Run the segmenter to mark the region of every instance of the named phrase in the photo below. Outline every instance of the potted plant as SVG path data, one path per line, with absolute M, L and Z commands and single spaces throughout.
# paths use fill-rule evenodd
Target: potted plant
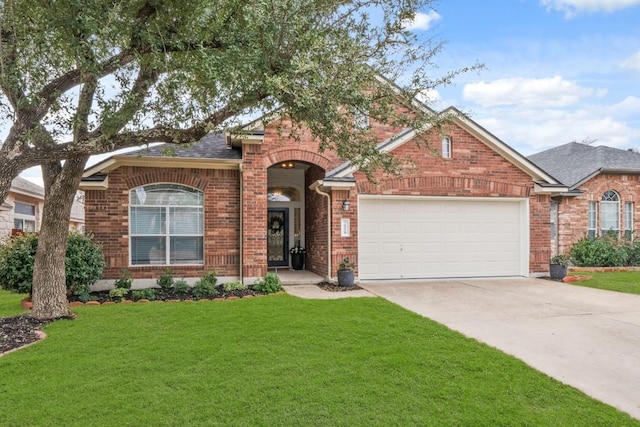
M 339 268 L 337 272 L 338 278 L 338 285 L 343 286 L 349 287 L 354 285 L 355 278 L 354 273 L 355 264 L 349 261 L 349 258 L 345 258 L 339 263 Z
M 306 253 L 306 249 L 297 245 L 290 249 L 292 268 L 294 270 L 302 270 L 304 267 L 305 257 Z
M 567 268 L 569 264 L 570 259 L 569 255 L 565 254 L 559 254 L 552 257 L 550 261 L 550 276 L 552 279 L 559 280 L 563 279 L 567 273 Z

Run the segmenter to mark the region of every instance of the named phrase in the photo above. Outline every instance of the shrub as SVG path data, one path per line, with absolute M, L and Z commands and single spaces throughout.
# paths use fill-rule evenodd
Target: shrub
M 0 285 L 4 289 L 18 293 L 31 293 L 33 270 L 35 255 L 37 247 L 37 235 L 29 233 L 24 235 L 12 238 L 4 244 L 0 246 Z
M 137 301 L 141 299 L 146 299 L 152 301 L 156 299 L 157 295 L 155 290 L 151 288 L 146 288 L 144 289 L 134 290 L 131 292 L 133 301 Z
M 203 280 L 209 283 L 213 286 L 215 286 L 217 282 L 217 278 L 215 269 L 210 269 L 202 276 L 200 280 Z
M 101 277 L 105 263 L 100 244 L 92 241 L 90 237 L 76 232 L 69 233 L 65 262 L 66 284 L 68 294 L 88 295 L 92 285 Z M 7 290 L 20 293 L 31 293 L 33 272 L 33 267 L 37 246 L 38 236 L 28 233 L 22 236 L 14 237 L 0 247 L 0 286 Z
M 227 292 L 232 292 L 238 290 L 243 290 L 247 289 L 247 285 L 244 284 L 238 281 L 231 281 L 233 282 L 229 282 L 222 285 L 224 291 Z
M 179 295 L 182 297 L 188 294 L 191 288 L 190 287 L 187 282 L 183 279 L 180 279 L 174 282 L 174 291 Z
M 200 299 L 207 298 L 215 297 L 218 293 L 213 284 L 209 281 L 203 278 L 202 278 L 196 282 L 192 291 L 193 297 L 198 300 Z
M 114 298 L 125 299 L 129 291 L 127 288 L 118 287 L 109 291 L 109 296 Z
M 258 279 L 254 284 L 252 288 L 257 291 L 267 293 L 274 293 L 282 290 L 282 286 L 280 278 L 274 273 L 267 273 L 262 279 Z
M 626 239 L 620 239 L 610 236 L 604 236 L 595 238 L 584 238 L 573 245 L 570 252 L 572 262 L 577 266 L 605 267 L 624 266 L 640 266 L 640 241 L 632 242 Z
M 166 268 L 168 269 L 165 269 L 163 274 L 158 278 L 156 282 L 159 287 L 164 291 L 169 291 L 174 284 L 173 273 L 173 272 L 170 268 Z
M 94 284 L 102 275 L 105 263 L 101 245 L 91 240 L 90 236 L 76 232 L 71 232 L 69 235 L 65 261 L 66 275 L 66 284 L 69 294 L 76 293 L 86 293 L 90 292 L 90 286 Z
M 124 268 L 120 271 L 120 275 L 119 278 L 115 280 L 115 287 L 118 289 L 122 289 L 127 290 L 131 288 L 133 280 L 131 274 L 128 269 Z

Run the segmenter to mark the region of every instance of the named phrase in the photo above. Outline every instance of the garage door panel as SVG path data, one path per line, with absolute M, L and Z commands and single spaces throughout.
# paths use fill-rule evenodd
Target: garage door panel
M 359 271 L 361 279 L 423 278 L 435 277 L 484 277 L 522 274 L 523 245 L 522 222 L 527 220 L 526 215 L 522 215 L 522 201 L 451 200 L 407 199 L 390 198 L 362 199 L 359 203 Z

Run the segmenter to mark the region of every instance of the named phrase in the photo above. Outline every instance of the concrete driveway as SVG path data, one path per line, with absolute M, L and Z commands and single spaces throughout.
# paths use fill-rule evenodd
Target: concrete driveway
M 359 283 L 361 287 L 377 295 L 514 356 L 541 371 L 629 414 L 640 420 L 640 296 L 604 291 L 539 279 L 512 278 L 508 279 L 487 279 L 405 282 L 388 281 Z

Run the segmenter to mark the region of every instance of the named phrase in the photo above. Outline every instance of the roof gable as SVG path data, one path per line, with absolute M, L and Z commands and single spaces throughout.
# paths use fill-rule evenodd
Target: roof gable
M 604 172 L 617 173 L 640 174 L 640 154 L 630 151 L 604 146 L 593 146 L 572 142 L 529 156 L 529 159 L 546 170 L 566 185 L 573 189 L 595 176 Z
M 545 171 L 534 164 L 515 150 L 499 139 L 475 122 L 454 107 L 450 107 L 439 114 L 447 117 L 453 121 L 453 123 L 475 137 L 494 151 L 542 185 L 559 186 L 559 182 Z M 390 152 L 411 140 L 420 133 L 428 131 L 433 127 L 429 126 L 419 131 L 412 129 L 405 129 L 387 140 L 383 141 L 378 145 L 378 149 L 386 152 Z M 327 180 L 342 179 L 351 175 L 356 171 L 356 167 L 349 162 L 347 162 L 327 174 Z

